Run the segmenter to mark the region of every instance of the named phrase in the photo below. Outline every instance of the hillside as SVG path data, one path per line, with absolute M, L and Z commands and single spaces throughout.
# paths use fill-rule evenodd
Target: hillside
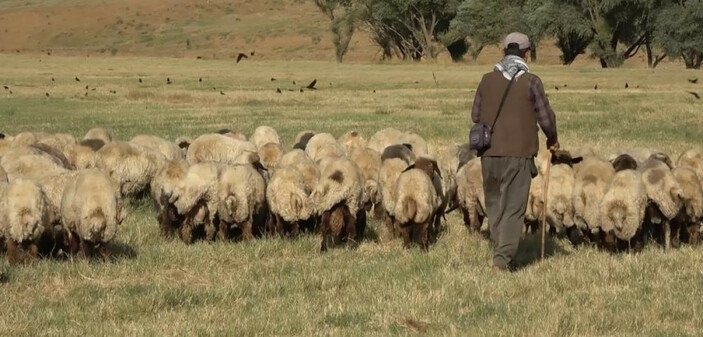
M 258 60 L 317 60 L 334 61 L 334 55 L 327 18 L 318 12 L 312 3 L 298 0 L 168 0 L 0 0 L 0 53 L 16 53 L 93 56 L 104 55 L 128 56 L 132 55 L 214 59 L 234 58 L 240 52 L 251 54 Z M 381 54 L 363 29 L 355 35 L 346 61 L 376 61 Z M 539 52 L 540 64 L 559 64 L 559 51 L 549 43 L 544 43 Z M 477 62 L 482 64 L 494 62 L 498 52 L 497 48 L 487 48 Z M 582 56 L 576 63 L 597 66 L 594 61 Z M 640 65 L 644 55 L 639 55 L 628 64 Z M 442 61 L 449 62 L 446 53 L 441 56 Z

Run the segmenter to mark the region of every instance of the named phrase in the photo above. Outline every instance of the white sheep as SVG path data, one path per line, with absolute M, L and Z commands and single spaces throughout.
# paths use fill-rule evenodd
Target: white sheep
M 651 158 L 643 163 L 638 169 L 641 173 L 641 176 L 649 202 L 647 206 L 646 218 L 647 224 L 662 226 L 663 241 L 665 249 L 669 249 L 671 245 L 671 221 L 679 212 L 682 208 L 682 202 L 683 192 L 676 179 L 673 175 L 668 165 L 661 161 Z
M 283 145 L 281 138 L 278 134 L 276 130 L 271 127 L 267 126 L 258 126 L 254 131 L 252 135 L 249 139 L 251 143 L 252 143 L 259 149 L 265 145 L 269 143 L 273 143 Z
M 635 235 L 641 227 L 644 217 L 645 210 L 647 203 L 647 196 L 644 185 L 640 173 L 634 170 L 624 170 L 616 173 L 610 182 L 603 198 L 600 203 L 599 211 L 601 230 L 607 235 L 612 233 L 621 240 L 629 242 Z
M 203 163 L 190 166 L 185 176 L 177 185 L 169 201 L 176 207 L 179 214 L 184 215 L 184 220 L 179 230 L 179 234 L 182 240 L 187 244 L 192 243 L 195 238 L 193 231 L 197 228 L 203 227 L 205 230 L 205 238 L 210 241 L 214 240 L 216 232 L 214 222 L 219 204 L 218 194 L 219 180 L 219 175 L 222 165 L 213 163 Z
M 260 173 L 252 165 L 246 164 L 245 165 L 225 166 L 220 173 L 218 195 L 218 207 L 217 212 L 220 222 L 217 235 L 219 239 L 225 239 L 229 237 L 229 231 L 231 227 L 238 227 L 242 232 L 243 240 L 249 240 L 253 238 L 254 233 L 263 234 L 265 230 L 264 225 L 266 217 L 266 184 Z
M 349 131 L 340 136 L 337 141 L 344 149 L 348 156 L 355 150 L 361 150 L 367 148 L 368 143 L 364 137 L 357 131 Z
M 259 148 L 258 154 L 261 164 L 266 170 L 270 171 L 274 171 L 278 166 L 284 154 L 284 149 L 280 144 L 271 142 L 264 145 Z
M 362 238 L 366 224 L 366 214 L 362 207 L 364 198 L 363 179 L 358 166 L 350 160 L 345 158 L 338 158 L 327 164 L 321 172 L 321 179 L 308 200 L 314 208 L 317 214 L 321 216 L 320 230 L 323 240 L 320 251 L 325 251 L 331 245 L 345 241 L 357 245 Z
M 306 202 L 309 195 L 303 176 L 294 166 L 284 166 L 274 172 L 267 187 L 266 196 L 272 217 L 276 232 L 282 235 L 287 234 L 296 237 L 304 225 L 312 216 L 312 212 L 311 205 Z
M 97 139 L 102 141 L 106 144 L 112 142 L 113 138 L 111 133 L 107 130 L 103 128 L 93 128 L 88 131 L 84 137 L 83 140 Z
M 404 133 L 397 129 L 393 128 L 387 128 L 381 130 L 377 132 L 370 138 L 368 143 L 368 147 L 373 149 L 380 153 L 383 153 L 386 147 L 397 144 L 401 144 Z
M 416 162 L 405 170 L 398 179 L 396 190 L 395 227 L 403 238 L 406 248 L 413 242 L 419 244 L 422 249 L 427 249 L 430 242 L 430 231 L 432 224 L 435 220 L 439 207 L 442 202 L 441 198 L 437 193 L 432 179 L 438 170 L 436 164 L 424 157 L 419 157 Z
M 678 240 L 676 228 L 682 227 L 687 231 L 689 242 L 693 245 L 697 245 L 698 241 L 700 223 L 703 218 L 703 187 L 697 176 L 696 172 L 691 169 L 683 167 L 677 167 L 671 171 L 682 190 L 682 199 L 683 207 L 679 213 L 672 221 L 672 232 Z
M 184 178 L 188 170 L 188 164 L 183 160 L 178 159 L 169 162 L 157 172 L 151 182 L 150 187 L 151 194 L 156 206 L 157 214 L 157 219 L 159 223 L 161 232 L 166 238 L 171 238 L 182 224 L 183 220 L 181 215 L 171 201 L 171 198 L 174 194 L 177 187 Z
M 389 238 L 397 237 L 397 233 L 394 227 L 396 203 L 396 191 L 397 181 L 401 174 L 409 165 L 408 163 L 401 159 L 397 158 L 390 158 L 392 159 L 383 160 L 379 171 L 378 184 L 378 192 L 380 196 L 382 206 L 384 211 L 384 220 L 386 228 L 386 233 Z
M 313 136 L 308 142 L 305 150 L 308 155 L 314 162 L 319 163 L 319 161 L 326 157 L 345 157 L 345 151 L 332 135 L 328 133 L 321 133 Z
M 119 193 L 114 187 L 113 183 L 106 174 L 95 169 L 81 171 L 74 179 L 69 182 L 65 189 L 61 204 L 62 221 L 68 234 L 71 252 L 75 254 L 79 251 L 84 257 L 91 257 L 96 249 L 104 259 L 109 257 L 108 243 L 112 241 L 116 235 L 118 226 L 122 223 L 126 216 Z
M 180 147 L 176 144 L 159 137 L 151 135 L 137 135 L 130 140 L 131 143 L 137 144 L 147 148 L 149 148 L 160 153 L 168 160 L 184 159 L 184 153 Z
M 480 158 L 474 158 L 461 167 L 457 173 L 456 177 L 457 189 L 457 197 L 458 205 L 462 212 L 465 226 L 471 230 L 480 231 L 483 224 L 483 220 L 487 214 L 485 201 L 483 185 L 482 166 Z
M 0 159 L 0 164 L 4 169 L 10 181 L 21 178 L 38 180 L 48 176 L 52 176 L 62 174 L 68 170 L 59 159 L 45 152 L 33 147 L 17 147 L 9 152 Z
M 0 199 L 0 228 L 6 241 L 8 258 L 11 265 L 26 262 L 30 262 L 40 254 L 40 241 L 44 235 L 51 241 L 55 240 L 56 236 L 52 225 L 55 214 L 51 212 L 48 201 L 39 184 L 34 181 L 20 178 L 13 181 L 6 186 Z
M 156 151 L 133 143 L 116 141 L 107 144 L 96 153 L 96 167 L 107 174 L 112 179 L 121 195 L 122 196 L 138 196 L 143 193 L 146 192 L 152 179 L 160 169 L 166 165 L 167 160 L 162 154 Z
M 582 162 L 574 177 L 573 199 L 574 211 L 574 221 L 578 228 L 584 231 L 588 230 L 593 233 L 599 228 L 598 208 L 609 184 L 615 173 L 613 166 L 608 162 L 595 157 L 590 157 Z M 555 185 L 554 188 L 562 188 Z
M 320 170 L 304 151 L 300 149 L 294 149 L 283 156 L 279 163 L 279 167 L 294 167 L 302 176 L 303 181 L 305 185 L 305 190 L 307 194 L 310 194 L 317 185 L 320 178 Z
M 186 155 L 186 159 L 189 164 L 208 163 L 208 162 L 232 165 L 259 162 L 258 154 L 258 150 L 255 145 L 249 142 L 234 139 L 218 134 L 207 134 L 199 137 L 193 141 L 189 147 Z

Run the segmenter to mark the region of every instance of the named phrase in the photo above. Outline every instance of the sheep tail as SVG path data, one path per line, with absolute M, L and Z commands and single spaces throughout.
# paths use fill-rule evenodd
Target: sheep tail
M 411 198 L 404 198 L 401 202 L 401 207 L 403 216 L 405 217 L 407 221 L 414 219 L 417 212 L 417 205 L 415 201 Z
M 611 204 L 607 213 L 609 217 L 613 224 L 614 228 L 621 230 L 624 226 L 625 220 L 627 213 L 627 208 L 625 204 L 621 201 L 616 201 Z

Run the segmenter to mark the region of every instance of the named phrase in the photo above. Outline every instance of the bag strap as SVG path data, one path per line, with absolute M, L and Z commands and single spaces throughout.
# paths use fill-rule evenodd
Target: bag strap
M 505 91 L 500 104 L 498 110 L 496 114 L 496 117 L 491 125 L 490 131 L 492 135 L 492 133 L 496 123 L 501 112 L 507 97 L 515 78 L 520 71 L 517 71 L 511 78 Z

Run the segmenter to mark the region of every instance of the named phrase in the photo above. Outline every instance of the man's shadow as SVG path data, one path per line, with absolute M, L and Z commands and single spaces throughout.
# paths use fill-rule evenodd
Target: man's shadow
M 540 261 L 541 247 L 541 234 L 539 233 L 534 233 L 526 234 L 519 244 L 518 252 L 513 262 L 513 266 L 516 270 L 520 270 Z M 545 241 L 545 259 L 549 258 L 558 254 L 561 255 L 568 255 L 569 251 L 565 250 L 553 236 L 547 234 Z

